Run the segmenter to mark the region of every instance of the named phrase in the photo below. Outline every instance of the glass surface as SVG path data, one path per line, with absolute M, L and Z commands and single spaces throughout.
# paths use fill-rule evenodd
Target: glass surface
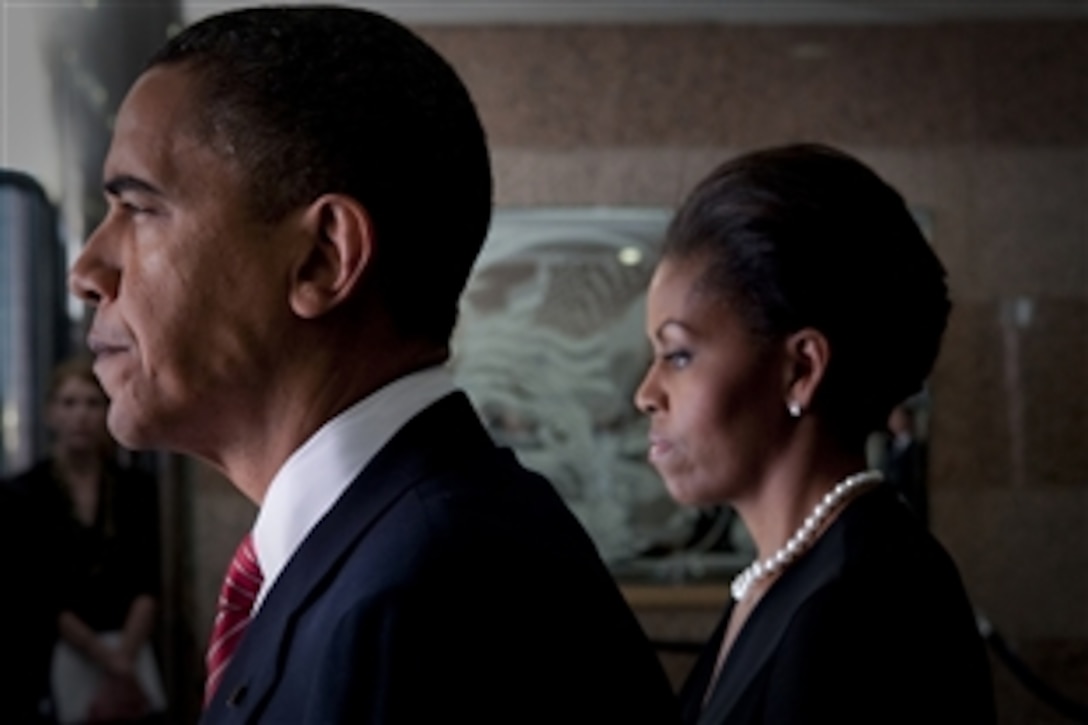
M 56 211 L 37 180 L 21 172 L 0 168 L 0 474 L 7 475 L 27 469 L 45 452 L 47 437 L 42 412 L 50 369 L 66 352 L 69 323 L 65 310 L 65 270 Z
M 675 505 L 647 460 L 647 420 L 633 405 L 633 394 L 649 362 L 650 349 L 644 334 L 645 292 L 671 210 L 652 208 L 500 209 L 466 291 L 454 344 L 454 372 L 459 384 L 469 393 L 497 441 L 511 446 L 526 465 L 547 475 L 588 530 L 603 557 L 622 578 L 677 582 L 729 574 L 750 558 L 743 532 L 729 510 L 697 510 Z

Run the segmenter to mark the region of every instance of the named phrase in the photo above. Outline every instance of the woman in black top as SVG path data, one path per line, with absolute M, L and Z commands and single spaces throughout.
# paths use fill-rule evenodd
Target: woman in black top
M 52 688 L 57 720 L 67 722 L 132 720 L 162 707 L 162 691 L 150 647 L 159 587 L 159 538 L 157 494 L 154 482 L 146 473 L 120 465 L 105 426 L 107 400 L 88 362 L 78 358 L 60 365 L 55 371 L 47 403 L 47 421 L 54 438 L 50 456 L 10 482 L 11 489 L 28 503 L 29 515 L 34 519 L 40 544 L 38 569 L 50 571 L 59 638 L 52 660 Z
M 793 145 L 748 153 L 715 169 L 688 197 L 673 220 L 649 290 L 646 327 L 656 355 L 636 395 L 636 403 L 651 418 L 650 457 L 676 501 L 694 506 L 731 505 L 742 519 L 758 550 L 758 560 L 733 580 L 731 602 L 681 694 L 686 722 L 704 725 L 823 723 L 993 723 L 995 718 L 988 660 L 963 586 L 951 558 L 898 496 L 866 465 L 865 440 L 895 405 L 919 390 L 936 359 L 949 308 L 944 271 L 898 193 L 858 160 L 824 145 Z

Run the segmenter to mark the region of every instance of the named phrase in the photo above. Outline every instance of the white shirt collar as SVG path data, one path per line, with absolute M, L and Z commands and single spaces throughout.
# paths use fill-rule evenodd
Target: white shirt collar
M 312 529 L 377 453 L 403 425 L 429 405 L 455 389 L 452 375 L 445 366 L 436 366 L 408 375 L 388 384 L 328 421 L 287 459 L 270 484 L 253 528 L 254 545 L 263 576 L 263 583 L 254 606 L 255 612 L 289 560 Z

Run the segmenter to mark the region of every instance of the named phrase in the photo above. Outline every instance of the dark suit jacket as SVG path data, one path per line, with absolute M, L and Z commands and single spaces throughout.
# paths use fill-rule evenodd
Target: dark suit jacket
M 510 452 L 494 445 L 465 397 L 458 392 L 440 400 L 407 424 L 379 453 L 308 536 L 277 579 L 247 631 L 202 722 L 207 723 L 412 723 L 666 723 L 678 721 L 678 708 L 660 663 L 587 535 L 547 481 L 521 467 Z
M 685 722 L 711 725 L 827 723 L 936 724 L 970 725 L 996 722 L 988 658 L 967 597 L 953 561 L 890 487 L 884 485 L 852 502 L 806 555 L 785 571 L 759 602 L 736 639 L 705 710 L 700 709 L 731 606 L 686 683 L 681 696 Z

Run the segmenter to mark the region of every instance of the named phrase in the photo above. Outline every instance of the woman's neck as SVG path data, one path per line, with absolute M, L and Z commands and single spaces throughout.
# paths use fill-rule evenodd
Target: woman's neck
M 864 453 L 848 453 L 826 444 L 820 445 L 797 446 L 764 472 L 762 479 L 749 497 L 736 503 L 735 507 L 755 545 L 760 559 L 769 556 L 781 548 L 800 527 L 823 497 L 845 478 L 867 468 Z

